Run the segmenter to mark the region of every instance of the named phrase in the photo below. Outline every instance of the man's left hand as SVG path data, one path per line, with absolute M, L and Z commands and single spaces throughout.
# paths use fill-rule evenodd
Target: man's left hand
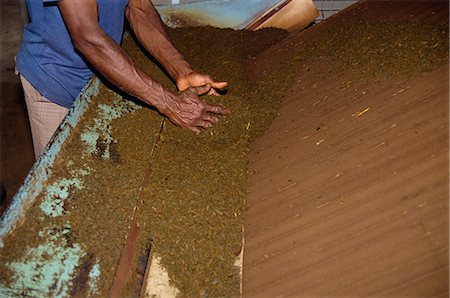
M 216 89 L 222 90 L 227 86 L 228 82 L 222 82 L 216 81 L 209 76 L 209 75 L 196 72 L 192 72 L 187 75 L 181 78 L 176 82 L 177 86 L 180 91 L 184 91 L 191 87 L 200 87 L 210 85 L 211 89 L 208 91 L 208 95 L 212 95 L 219 96 L 219 94 Z

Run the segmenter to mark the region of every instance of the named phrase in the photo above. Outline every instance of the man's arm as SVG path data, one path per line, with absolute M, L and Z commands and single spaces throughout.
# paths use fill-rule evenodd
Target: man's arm
M 176 82 L 178 89 L 182 91 L 192 86 L 197 87 L 210 84 L 212 88 L 210 94 L 218 95 L 213 88 L 221 89 L 227 86 L 227 82 L 218 82 L 214 80 L 208 75 L 194 72 L 189 64 L 185 61 L 183 57 L 176 49 L 171 42 L 166 30 L 165 26 L 162 22 L 158 13 L 154 8 L 150 0 L 130 0 L 127 7 L 126 16 L 135 34 L 141 43 L 152 56 L 156 58 Z
M 122 49 L 103 31 L 98 22 L 97 0 L 61 0 L 58 5 L 72 39 L 75 48 L 103 75 L 114 84 L 124 91 L 155 107 L 177 125 L 199 133 L 201 128 L 210 127 L 218 121 L 217 117 L 208 114 L 226 115 L 228 111 L 221 107 L 207 104 L 198 99 L 197 94 L 205 93 L 212 87 L 206 86 L 197 90 L 193 88 L 189 89 L 183 95 L 176 95 L 170 92 L 139 69 Z

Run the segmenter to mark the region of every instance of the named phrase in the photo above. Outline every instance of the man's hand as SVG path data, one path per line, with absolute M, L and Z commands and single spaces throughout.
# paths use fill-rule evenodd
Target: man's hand
M 187 75 L 181 78 L 176 82 L 177 86 L 180 91 L 184 91 L 191 87 L 198 87 L 210 85 L 210 89 L 206 92 L 210 95 L 220 96 L 216 90 L 217 89 L 222 90 L 227 86 L 227 82 L 219 82 L 212 79 L 209 75 L 196 72 L 192 72 Z
M 211 85 L 208 84 L 200 87 L 190 87 L 179 96 L 169 93 L 164 99 L 160 106 L 157 106 L 158 110 L 169 118 L 177 126 L 188 129 L 196 133 L 200 133 L 201 129 L 212 127 L 214 125 L 218 122 L 218 115 L 225 115 L 229 114 L 229 110 L 217 105 L 212 105 L 205 103 L 197 97 L 211 90 Z

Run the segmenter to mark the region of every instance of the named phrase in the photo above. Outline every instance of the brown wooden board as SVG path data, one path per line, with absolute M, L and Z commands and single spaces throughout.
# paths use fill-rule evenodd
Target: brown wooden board
M 245 240 L 243 297 L 310 297 L 339 296 L 346 297 L 391 296 L 448 297 L 449 282 L 448 267 L 448 177 L 448 125 L 448 63 L 427 72 L 393 76 L 355 79 L 348 69 L 324 74 L 324 68 L 333 68 L 333 59 L 320 62 L 306 61 L 288 97 L 284 101 L 277 118 L 261 139 L 254 142 L 251 149 L 248 207 L 245 219 Z M 296 35 L 278 44 L 254 59 L 249 68 L 256 78 L 295 56 L 295 52 L 318 39 L 328 28 L 359 20 L 380 21 L 384 20 L 448 24 L 448 1 L 372 1 L 359 4 L 302 33 Z

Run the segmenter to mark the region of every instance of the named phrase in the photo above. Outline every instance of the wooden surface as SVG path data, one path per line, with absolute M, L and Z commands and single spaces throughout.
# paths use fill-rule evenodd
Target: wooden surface
M 349 81 L 346 73 L 323 79 L 313 70 L 303 73 L 280 109 L 280 115 L 262 138 L 252 144 L 249 185 L 248 210 L 246 214 L 243 297 L 321 297 L 325 296 L 382 297 L 416 296 L 427 297 L 449 297 L 448 255 L 448 198 L 449 194 L 448 117 L 448 66 L 444 65 L 425 75 L 379 81 L 363 85 L 355 82 L 343 87 L 342 82 Z M 375 1 L 357 5 L 323 23 L 324 27 L 353 18 L 385 19 L 417 19 L 433 22 L 448 22 L 448 1 L 439 1 L 424 3 L 416 1 L 383 2 Z M 276 46 L 257 58 L 251 68 L 255 74 L 261 73 L 289 55 L 289 44 L 295 46 L 321 32 L 323 26 L 319 25 Z
M 289 0 L 275 6 L 256 19 L 254 22 L 247 26 L 247 30 L 256 30 L 264 28 L 279 28 L 290 31 L 298 31 L 305 28 L 312 23 L 319 13 L 311 0 Z

